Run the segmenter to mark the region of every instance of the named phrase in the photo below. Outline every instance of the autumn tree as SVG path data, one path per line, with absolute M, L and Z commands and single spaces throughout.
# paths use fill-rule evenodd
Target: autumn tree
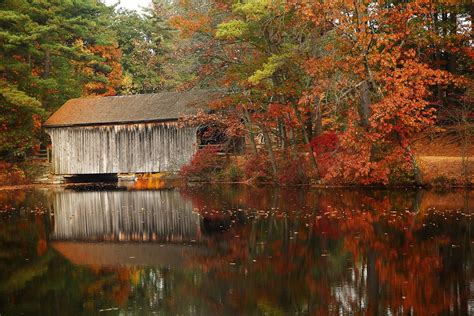
M 421 181 L 418 164 L 411 148 L 412 137 L 436 123 L 438 113 L 456 100 L 461 100 L 471 79 L 466 75 L 466 66 L 441 66 L 436 64 L 436 51 L 451 51 L 445 59 L 462 60 L 470 67 L 469 26 L 469 6 L 446 3 L 435 5 L 426 0 L 408 1 L 328 1 L 321 3 L 302 1 L 273 1 L 251 0 L 242 2 L 215 1 L 207 11 L 175 17 L 173 21 L 184 36 L 197 36 L 206 43 L 197 52 L 202 62 L 199 74 L 202 80 L 196 84 L 210 85 L 211 77 L 215 85 L 225 85 L 233 93 L 234 102 L 231 106 L 238 110 L 253 148 L 255 135 L 260 135 L 276 181 L 282 168 L 277 165 L 299 157 L 313 168 L 303 170 L 314 178 L 323 177 L 325 181 L 366 184 L 386 184 L 390 182 Z M 323 151 L 318 138 L 322 133 L 332 133 L 335 137 L 320 136 L 326 140 L 334 139 Z M 451 21 L 451 26 L 437 27 L 435 21 L 445 15 L 444 20 Z M 322 164 L 324 171 L 322 175 L 319 169 Z
M 250 1 L 248 2 L 231 4 L 219 1 L 207 12 L 174 18 L 174 22 L 185 36 L 199 36 L 205 43 L 200 52 L 201 65 L 199 75 L 205 85 L 221 83 L 233 92 L 234 102 L 230 105 L 238 111 L 251 142 L 253 155 L 257 154 L 256 135 L 262 135 L 265 150 L 259 153 L 269 158 L 274 180 L 279 178 L 278 164 L 298 156 L 291 153 L 306 149 L 299 144 L 305 144 L 308 150 L 311 135 L 305 127 L 307 120 L 305 110 L 300 108 L 298 100 L 303 88 L 307 83 L 307 77 L 297 61 L 302 48 L 298 43 L 302 37 L 294 10 L 289 12 L 283 2 Z M 313 164 L 314 171 L 317 172 L 316 162 L 310 150 L 309 159 Z
M 111 58 L 114 53 L 105 52 L 105 47 L 114 47 L 114 37 L 107 27 L 112 9 L 99 2 L 82 1 L 58 3 L 51 1 L 5 1 L 0 4 L 0 65 L 0 124 L 1 128 L 0 141 L 0 151 L 2 156 L 15 157 L 22 156 L 38 144 L 39 128 L 43 119 L 67 100 L 85 94 L 101 94 L 113 87 L 121 71 L 113 64 L 118 57 Z M 84 85 L 93 82 L 100 82 L 102 86 L 100 93 L 89 91 Z M 86 67 L 89 71 L 83 72 Z

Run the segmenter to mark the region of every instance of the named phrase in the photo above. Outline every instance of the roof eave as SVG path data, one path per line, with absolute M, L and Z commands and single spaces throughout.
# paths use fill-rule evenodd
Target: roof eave
M 158 123 L 175 122 L 179 120 L 179 118 L 169 118 L 165 119 L 160 119 L 144 120 L 122 121 L 111 122 L 89 123 L 67 124 L 48 124 L 47 122 L 42 126 L 47 129 L 52 128 L 76 127 L 96 126 L 115 125 L 130 125 L 148 123 Z

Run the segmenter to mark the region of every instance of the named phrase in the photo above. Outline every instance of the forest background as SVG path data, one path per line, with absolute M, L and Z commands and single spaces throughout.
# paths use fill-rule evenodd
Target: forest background
M 226 138 L 246 137 L 249 147 L 244 157 L 229 161 L 218 158 L 215 147 L 202 148 L 183 171 L 183 175 L 209 180 L 343 184 L 421 184 L 435 181 L 469 185 L 473 183 L 470 159 L 473 154 L 473 24 L 474 6 L 470 1 L 452 0 L 429 1 L 355 0 L 308 1 L 304 0 L 255 0 L 239 1 L 217 0 L 156 0 L 141 14 L 108 6 L 96 0 L 4 0 L 0 5 L 0 166 L 8 172 L 22 172 L 20 163 L 49 143 L 41 127 L 45 119 L 68 99 L 89 95 L 106 96 L 201 88 L 227 89 L 228 96 L 209 105 L 216 111 L 183 120 L 183 124 L 198 124 L 225 131 Z M 442 151 L 426 155 L 426 138 L 439 147 L 456 152 L 456 160 Z M 436 173 L 457 164 L 453 180 Z M 433 175 L 427 174 L 433 164 L 439 164 Z

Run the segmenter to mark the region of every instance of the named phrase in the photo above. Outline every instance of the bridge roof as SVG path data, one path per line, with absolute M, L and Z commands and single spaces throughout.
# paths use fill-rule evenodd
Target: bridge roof
M 184 92 L 166 92 L 151 94 L 144 94 L 123 96 L 101 97 L 89 97 L 73 99 L 69 100 L 46 121 L 44 127 L 59 127 L 112 124 L 135 123 L 167 121 L 173 121 L 183 116 L 196 114 L 199 109 L 207 109 L 207 105 L 214 100 L 225 95 L 224 90 L 192 90 Z

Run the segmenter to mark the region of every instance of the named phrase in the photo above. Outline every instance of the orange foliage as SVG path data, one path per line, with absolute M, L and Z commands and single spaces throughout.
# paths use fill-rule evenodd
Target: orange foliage
M 106 71 L 96 69 L 96 61 L 89 62 L 82 70 L 85 74 L 90 75 L 92 80 L 88 82 L 84 85 L 83 92 L 84 95 L 111 96 L 116 95 L 116 88 L 121 86 L 122 80 L 122 67 L 120 63 L 121 51 L 117 45 L 111 45 L 107 46 L 101 45 L 94 45 L 96 46 L 91 46 L 86 49 L 89 52 L 103 59 L 105 64 L 111 69 Z M 100 77 L 105 77 L 106 82 L 93 78 L 97 76 Z
M 360 115 L 361 99 L 349 99 L 350 107 L 346 113 L 348 126 L 340 136 L 341 144 L 337 153 L 334 157 L 335 164 L 327 171 L 326 180 L 347 183 L 370 184 L 374 183 L 389 184 L 392 170 L 396 170 L 400 174 L 409 174 L 413 171 L 412 154 L 409 146 L 413 136 L 434 123 L 436 116 L 434 105 L 430 101 L 433 86 L 463 85 L 467 82 L 462 78 L 438 69 L 424 62 L 422 54 L 413 48 L 421 31 L 434 9 L 431 5 L 431 1 L 423 0 L 398 4 L 398 8 L 383 7 L 383 1 L 373 3 L 359 2 L 330 2 L 319 4 L 297 1 L 289 2 L 303 18 L 321 26 L 328 13 L 339 21 L 336 31 L 342 39 L 346 39 L 334 53 L 318 58 L 311 58 L 305 61 L 308 74 L 314 78 L 315 84 L 311 95 L 320 96 L 330 83 L 328 74 L 338 71 L 351 76 L 337 82 L 348 91 L 356 91 L 362 82 L 368 82 L 372 101 L 368 105 L 368 126 L 360 126 L 363 119 Z M 370 26 L 370 24 L 380 25 L 376 33 Z M 420 17 L 418 21 L 413 20 L 414 16 Z M 353 11 L 353 15 L 345 14 Z M 354 76 L 358 77 L 354 83 Z M 329 50 L 333 47 L 325 47 Z
M 170 19 L 170 24 L 179 30 L 181 37 L 186 38 L 191 37 L 194 33 L 199 32 L 204 32 L 209 30 L 208 25 L 210 21 L 207 16 L 196 13 L 189 15 L 185 17 L 181 16 L 175 16 Z

